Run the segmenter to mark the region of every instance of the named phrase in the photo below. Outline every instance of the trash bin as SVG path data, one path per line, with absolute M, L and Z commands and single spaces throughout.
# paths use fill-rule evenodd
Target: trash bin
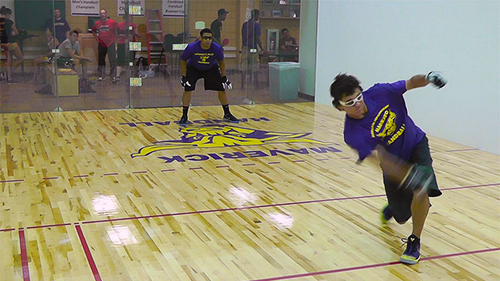
M 284 100 L 292 100 L 297 99 L 298 95 L 299 85 L 299 81 L 300 63 L 290 62 L 269 62 L 269 75 L 270 89 L 271 95 L 273 99 Z

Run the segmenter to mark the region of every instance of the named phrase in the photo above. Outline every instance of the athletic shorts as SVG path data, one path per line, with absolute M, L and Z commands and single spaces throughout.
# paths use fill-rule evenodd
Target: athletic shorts
M 257 72 L 260 68 L 260 61 L 258 52 L 250 52 L 250 49 L 247 47 L 243 47 L 241 54 L 240 69 L 240 71 L 249 72 Z
M 200 78 L 204 78 L 204 86 L 205 90 L 224 91 L 223 82 L 221 74 L 217 64 L 210 69 L 206 71 L 200 71 L 191 66 L 188 65 L 187 69 L 186 76 L 191 86 L 187 86 L 183 89 L 188 92 L 195 90 L 196 83 Z
M 413 191 L 410 189 L 405 189 L 399 188 L 399 183 L 392 181 L 391 179 L 384 175 L 384 184 L 389 206 L 396 221 L 402 223 L 408 220 L 411 216 L 411 207 L 413 196 Z M 428 187 L 428 197 L 439 197 L 442 193 L 438 187 L 435 174 L 432 168 L 432 159 L 430 155 L 430 151 L 427 138 L 425 135 L 421 142 L 419 142 L 413 151 L 411 157 L 408 162 L 429 167 L 432 169 L 433 179 Z

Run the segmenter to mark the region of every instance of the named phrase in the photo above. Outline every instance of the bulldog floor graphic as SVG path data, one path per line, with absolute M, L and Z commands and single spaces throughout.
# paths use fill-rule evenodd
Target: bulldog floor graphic
M 324 142 L 306 137 L 312 133 L 297 133 L 277 132 L 260 130 L 228 125 L 205 125 L 207 126 L 179 128 L 179 132 L 182 134 L 179 140 L 167 140 L 152 143 L 139 149 L 137 153 L 131 153 L 132 158 L 142 156 L 146 156 L 158 151 L 182 149 L 195 148 L 214 148 L 240 146 L 249 146 L 273 144 L 294 143 L 306 143 L 327 146 L 335 143 L 329 142 Z M 305 154 L 310 153 L 305 149 L 286 149 L 291 152 L 276 150 L 270 152 L 271 155 L 276 154 L 290 155 L 294 153 Z M 310 150 L 318 153 L 333 152 L 341 152 L 337 148 L 330 147 L 310 148 Z M 212 156 L 213 159 L 232 158 L 241 158 L 234 156 L 237 153 L 226 153 L 226 156 L 216 157 Z M 197 153 L 197 157 L 191 157 L 193 161 L 203 161 L 205 157 L 201 157 Z M 214 152 L 207 155 L 217 155 Z M 159 157 L 163 159 L 169 157 Z

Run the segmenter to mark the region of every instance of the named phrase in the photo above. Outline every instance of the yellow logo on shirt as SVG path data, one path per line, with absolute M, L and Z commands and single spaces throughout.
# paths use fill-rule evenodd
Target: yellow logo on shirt
M 402 125 L 396 133 L 397 126 L 396 121 L 396 114 L 390 110 L 389 105 L 387 105 L 381 109 L 375 118 L 372 124 L 371 129 L 371 134 L 373 138 L 378 137 L 383 138 L 390 137 L 387 142 L 388 145 L 392 144 L 395 141 L 402 135 L 405 129 L 405 124 Z

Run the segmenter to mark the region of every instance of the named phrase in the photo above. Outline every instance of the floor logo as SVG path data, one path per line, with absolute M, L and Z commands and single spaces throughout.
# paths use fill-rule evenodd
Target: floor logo
M 137 153 L 130 154 L 132 158 L 140 156 L 146 156 L 154 152 L 166 150 L 185 149 L 197 147 L 200 148 L 213 148 L 237 146 L 245 146 L 271 144 L 290 143 L 307 143 L 325 145 L 332 144 L 330 143 L 307 138 L 311 133 L 290 133 L 266 131 L 227 125 L 209 125 L 198 127 L 187 127 L 178 129 L 183 134 L 179 140 L 168 140 L 156 142 L 139 149 Z

